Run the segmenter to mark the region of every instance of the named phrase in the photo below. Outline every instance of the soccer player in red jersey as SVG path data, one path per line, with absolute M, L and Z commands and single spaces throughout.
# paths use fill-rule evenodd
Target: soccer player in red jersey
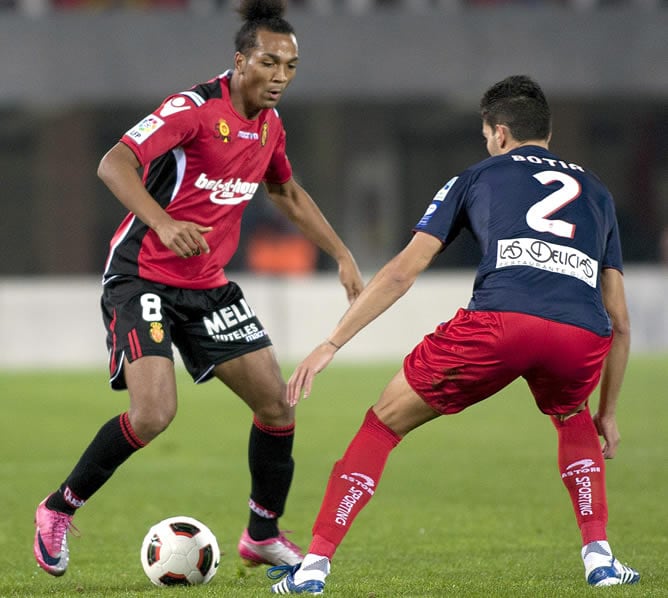
M 322 593 L 332 557 L 354 520 L 376 491 L 388 455 L 408 432 L 439 416 L 456 413 L 495 394 L 520 376 L 526 380 L 539 409 L 551 418 L 558 434 L 558 460 L 561 478 L 571 498 L 582 537 L 582 555 L 587 583 L 598 587 L 638 582 L 640 574 L 615 559 L 605 536 L 608 514 L 605 486 L 604 458 L 614 458 L 620 438 L 614 415 L 628 357 L 630 335 L 617 222 L 612 197 L 597 177 L 577 164 L 561 159 L 547 150 L 551 134 L 550 108 L 540 87 L 527 76 L 512 76 L 492 86 L 481 99 L 482 132 L 491 157 L 465 170 L 436 193 L 407 246 L 377 273 L 329 336 L 296 369 L 287 385 L 291 405 L 311 393 L 314 376 L 330 363 L 337 350 L 408 291 L 417 277 L 464 227 L 474 235 L 482 251 L 470 305 L 424 338 L 404 360 L 403 367 L 392 379 L 366 417 L 341 460 L 335 463 L 315 525 L 309 551 L 301 565 L 269 568 L 269 577 L 280 580 L 271 587 L 274 594 Z M 592 419 L 587 401 L 601 379 L 599 408 Z
M 278 520 L 283 513 L 293 474 L 294 409 L 286 399 L 286 389 L 269 336 L 239 287 L 227 279 L 224 268 L 238 247 L 242 213 L 262 183 L 270 199 L 308 238 L 337 261 L 340 279 L 351 303 L 364 286 L 355 260 L 307 192 L 294 179 L 286 151 L 286 134 L 275 107 L 295 75 L 299 56 L 294 29 L 284 18 L 284 0 L 243 0 L 240 11 L 244 21 L 235 38 L 234 68 L 194 88 L 168 97 L 157 109 L 124 134 L 100 162 L 98 175 L 129 212 L 113 237 L 105 269 L 102 308 L 107 334 L 112 388 L 129 390 L 129 410 L 104 424 L 60 487 L 41 502 L 37 510 L 34 551 L 38 564 L 52 575 L 63 575 L 68 564 L 67 532 L 74 514 L 112 475 L 118 466 L 166 429 L 176 414 L 177 400 L 172 344 L 177 347 L 185 365 L 196 383 L 217 377 L 247 404 L 253 413 L 248 455 L 251 481 L 249 522 L 239 541 L 239 553 L 248 565 L 300 563 L 302 552 L 279 531 Z

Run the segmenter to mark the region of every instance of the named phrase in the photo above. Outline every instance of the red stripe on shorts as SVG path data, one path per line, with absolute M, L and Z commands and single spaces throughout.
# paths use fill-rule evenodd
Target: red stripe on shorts
M 132 329 L 128 334 L 128 338 L 132 355 L 132 359 L 135 360 L 143 356 L 142 352 L 141 347 L 136 329 Z
M 117 321 L 117 313 L 115 308 L 113 311 L 113 318 L 110 323 L 109 329 L 111 334 L 112 340 L 112 346 L 110 358 L 110 370 L 113 374 L 115 372 L 117 367 L 116 356 L 117 338 L 115 329 Z

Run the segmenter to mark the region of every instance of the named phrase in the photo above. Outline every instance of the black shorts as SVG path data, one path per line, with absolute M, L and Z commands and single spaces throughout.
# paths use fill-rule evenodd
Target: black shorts
M 117 390 L 126 388 L 122 367 L 124 358 L 131 362 L 143 356 L 162 356 L 174 359 L 172 344 L 177 347 L 187 370 L 197 383 L 210 379 L 216 365 L 272 344 L 266 331 L 245 299 L 239 286 L 233 282 L 219 288 L 200 290 L 176 288 L 133 277 L 116 278 L 106 284 L 102 293 L 101 305 L 107 336 L 111 387 Z

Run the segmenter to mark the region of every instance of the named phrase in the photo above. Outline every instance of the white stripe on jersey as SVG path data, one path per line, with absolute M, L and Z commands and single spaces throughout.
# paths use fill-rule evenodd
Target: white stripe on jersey
M 172 202 L 180 190 L 185 175 L 186 167 L 186 157 L 185 152 L 182 147 L 177 147 L 172 150 L 176 164 L 176 181 L 170 199 L 170 203 Z
M 203 105 L 204 104 L 206 100 L 199 94 L 193 91 L 185 91 L 180 93 L 180 95 L 184 95 L 190 98 L 198 107 Z

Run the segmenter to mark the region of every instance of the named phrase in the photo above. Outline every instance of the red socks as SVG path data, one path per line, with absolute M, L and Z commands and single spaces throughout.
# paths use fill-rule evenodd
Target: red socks
M 582 535 L 583 546 L 593 541 L 607 540 L 606 527 L 608 516 L 605 483 L 605 466 L 598 434 L 588 408 L 562 422 L 555 418 L 551 418 L 558 433 L 558 464 L 563 483 L 568 491 L 575 511 L 576 519 Z
M 343 457 L 334 465 L 317 519 L 313 527 L 313 539 L 308 552 L 331 558 L 358 514 L 369 501 L 375 492 L 390 452 L 402 439 L 378 419 L 373 410 L 369 409 L 359 430 L 349 445 Z
M 310 553 L 325 556 L 331 559 L 357 515 L 369 501 L 375 492 L 390 452 L 402 439 L 379 420 L 370 408 L 360 428 L 349 445 L 343 457 L 334 465 L 317 519 L 313 527 L 313 539 L 309 548 Z M 562 480 L 571 498 L 584 545 L 607 539 L 606 530 L 608 512 L 605 485 L 605 466 L 598 434 L 588 409 L 561 421 L 551 417 L 558 434 L 558 462 Z

